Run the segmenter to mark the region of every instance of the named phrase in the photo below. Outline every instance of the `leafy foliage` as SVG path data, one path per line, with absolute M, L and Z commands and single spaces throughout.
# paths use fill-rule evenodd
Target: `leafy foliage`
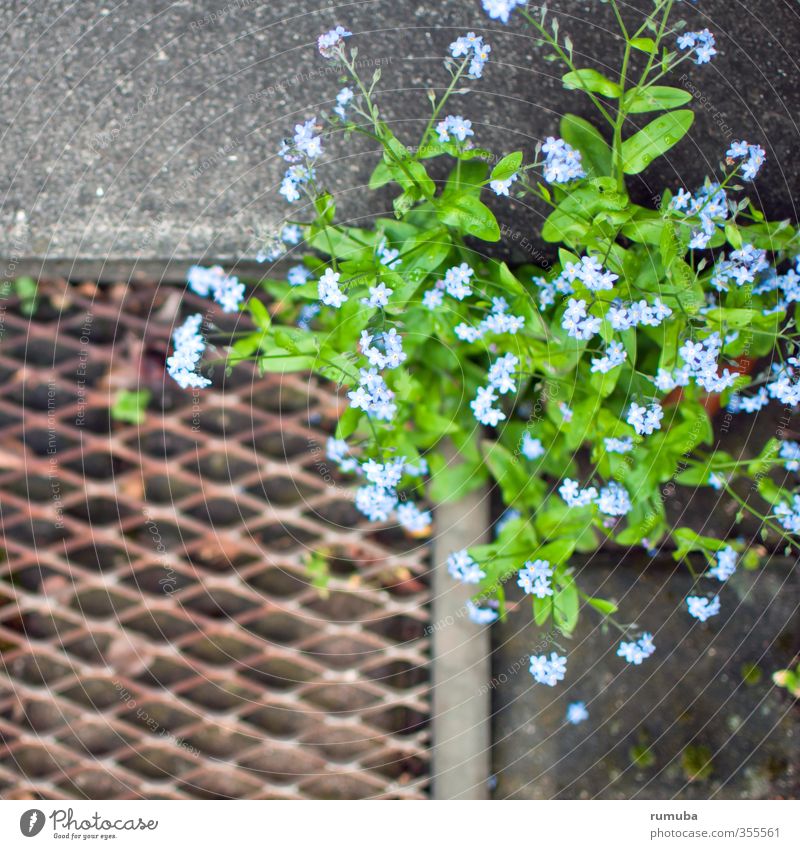
M 392 514 L 412 533 L 425 533 L 428 522 L 413 502 L 426 492 L 436 501 L 456 500 L 492 480 L 510 511 L 494 541 L 458 555 L 450 570 L 475 586 L 476 600 L 505 616 L 504 581 L 517 577 L 524 563 L 545 562 L 531 582 L 531 614 L 540 626 L 550 620 L 568 636 L 585 606 L 614 622 L 617 603 L 583 593 L 570 565 L 572 557 L 610 543 L 653 549 L 669 541 L 681 561 L 701 555 L 710 567 L 722 557 L 731 569 L 741 547 L 668 524 L 663 493 L 678 484 L 730 486 L 735 477 L 756 476 L 761 495 L 774 505 L 790 501 L 794 493 L 773 483 L 766 473 L 783 462 L 775 445 L 757 458 L 737 459 L 714 449 L 708 398 L 757 410 L 767 383 L 774 398 L 794 394 L 793 369 L 752 375 L 753 361 L 765 355 L 783 363 L 782 339 L 794 344 L 793 281 L 785 269 L 797 252 L 797 229 L 785 222 L 769 222 L 740 191 L 763 164 L 763 150 L 744 142 L 731 147 L 720 175 L 695 193 L 665 191 L 652 209 L 631 199 L 626 181 L 680 144 L 693 126 L 692 94 L 666 83 L 672 70 L 691 55 L 671 51 L 670 0 L 654 0 L 652 12 L 634 32 L 620 20 L 623 50 L 619 78 L 573 64 L 573 45 L 546 13 L 518 12 L 565 68 L 564 88 L 587 96 L 599 112 L 599 125 L 568 113 L 560 123 L 560 136 L 537 144 L 532 160 L 521 150 L 498 156 L 476 144 L 470 121 L 444 112 L 465 78 L 479 79 L 488 52 L 473 33 L 451 44 L 450 85 L 432 103 L 430 121 L 414 145 L 397 138 L 377 106 L 379 74 L 363 82 L 346 31 L 327 33 L 325 51 L 347 71 L 334 114 L 325 117 L 331 134 L 364 134 L 383 150 L 368 187 L 391 195 L 394 217 L 377 217 L 370 228 L 339 223 L 335 199 L 319 185 L 320 125 L 316 118 L 300 126 L 282 151 L 289 165 L 281 192 L 290 200 L 305 196 L 307 215 L 287 219 L 287 229 L 301 232 L 310 251 L 285 280 L 267 279 L 247 307 L 258 329 L 232 346 L 229 362 L 254 358 L 263 371 L 314 370 L 341 385 L 351 403 L 341 417 L 330 456 L 364 479 L 356 505 L 380 522 Z M 548 207 L 541 235 L 559 258 L 546 268 L 509 266 L 486 256 L 483 244 L 498 242 L 502 231 L 487 200 L 494 194 Z M 619 650 L 632 664 L 653 652 L 649 634 Z M 283 237 L 275 233 L 264 247 L 264 257 L 277 258 Z M 704 778 L 707 765 L 684 758 L 687 775 Z M 324 577 L 323 557 L 309 563 L 314 573 Z M 713 39 L 703 35 L 704 57 L 713 55 Z

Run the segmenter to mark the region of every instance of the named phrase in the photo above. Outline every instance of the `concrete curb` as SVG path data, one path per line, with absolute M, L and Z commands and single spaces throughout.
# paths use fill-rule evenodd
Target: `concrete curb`
M 433 740 L 432 769 L 434 799 L 487 799 L 489 795 L 487 782 L 491 769 L 491 695 L 488 685 L 491 675 L 490 657 L 491 649 L 489 628 L 476 626 L 466 615 L 465 604 L 472 594 L 472 588 L 455 582 L 448 574 L 445 564 L 448 555 L 453 551 L 484 542 L 488 538 L 489 518 L 489 501 L 486 491 L 482 489 L 456 502 L 442 505 L 436 509 L 436 536 L 433 547 L 434 562 L 432 596 L 432 736 Z

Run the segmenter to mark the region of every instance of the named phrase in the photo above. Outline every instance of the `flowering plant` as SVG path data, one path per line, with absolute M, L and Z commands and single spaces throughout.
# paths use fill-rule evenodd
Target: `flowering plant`
M 513 579 L 529 598 L 536 623 L 552 621 L 568 636 L 582 607 L 592 608 L 615 623 L 616 604 L 584 593 L 575 581 L 569 558 L 609 543 L 655 549 L 668 542 L 697 578 L 697 594 L 686 599 L 687 613 L 704 622 L 720 610 L 719 591 L 740 563 L 757 565 L 757 548 L 701 535 L 668 522 L 664 494 L 674 483 L 724 488 L 747 509 L 756 509 L 733 488 L 737 477 L 755 477 L 759 494 L 770 504 L 762 524 L 783 535 L 800 531 L 800 498 L 766 474 L 775 468 L 800 469 L 800 444 L 772 439 L 759 455 L 742 459 L 714 449 L 711 414 L 720 403 L 734 413 L 754 413 L 774 399 L 790 409 L 800 403 L 800 374 L 792 303 L 800 299 L 800 267 L 796 267 L 797 230 L 786 222 L 770 223 L 743 192 L 766 161 L 762 147 L 742 141 L 731 144 L 718 173 L 694 191 L 666 189 L 654 209 L 631 200 L 625 178 L 638 174 L 680 142 L 692 126 L 691 93 L 664 83 L 680 63 L 709 63 L 717 51 L 709 30 L 685 33 L 669 23 L 674 0 L 656 0 L 634 29 L 611 1 L 623 37 L 619 78 L 576 65 L 572 42 L 546 10 L 529 11 L 521 0 L 482 0 L 489 17 L 507 24 L 513 12 L 564 67 L 564 87 L 585 94 L 597 110 L 600 128 L 570 113 L 533 151 L 495 156 L 479 144 L 480 130 L 450 106 L 466 85 L 481 79 L 492 49 L 472 31 L 449 44 L 448 84 L 431 98 L 430 116 L 420 138 L 410 147 L 385 122 L 379 107 L 380 70 L 366 83 L 358 72 L 352 33 L 340 25 L 319 37 L 319 54 L 340 66 L 344 77 L 329 114 L 300 123 L 280 151 L 288 166 L 279 191 L 295 211 L 261 249 L 260 260 L 276 261 L 302 243 L 308 252 L 281 280 L 263 280 L 259 297 L 221 269 L 192 268 L 188 284 L 197 294 L 213 296 L 225 311 L 248 310 L 256 328 L 227 349 L 227 364 L 254 359 L 263 371 L 315 371 L 340 383 L 348 404 L 327 447 L 330 459 L 361 482 L 354 495 L 357 508 L 375 522 L 397 521 L 411 535 L 425 536 L 432 521 L 422 497 L 445 502 L 494 480 L 507 507 L 493 543 L 451 553 L 447 566 L 453 578 L 475 587 L 469 615 L 480 624 L 506 616 L 503 584 Z M 369 188 L 394 187 L 394 218 L 378 218 L 370 229 L 338 224 L 335 199 L 319 182 L 325 147 L 334 135 L 365 135 L 382 150 Z M 484 199 L 488 196 L 535 199 L 550 208 L 541 233 L 558 258 L 547 270 L 485 258 L 479 246 L 501 239 L 499 223 Z M 211 382 L 199 370 L 205 344 L 198 314 L 176 332 L 168 370 L 182 386 L 202 388 Z M 655 651 L 653 634 L 620 624 L 624 632 L 617 654 L 639 665 Z M 555 653 L 530 658 L 535 681 L 552 686 L 565 677 L 566 659 Z

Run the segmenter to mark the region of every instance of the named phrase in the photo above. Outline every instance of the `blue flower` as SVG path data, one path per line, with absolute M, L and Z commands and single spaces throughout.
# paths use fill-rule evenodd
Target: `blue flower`
M 547 137 L 541 149 L 545 154 L 543 179 L 548 182 L 557 184 L 570 182 L 585 177 L 586 173 L 582 166 L 582 160 L 580 152 L 574 149 L 562 139 Z
M 642 435 L 649 435 L 661 428 L 661 421 L 663 418 L 663 410 L 661 406 L 658 402 L 653 402 L 649 407 L 641 406 L 634 402 L 631 405 L 626 421 L 635 429 L 637 434 Z
M 477 396 L 470 403 L 474 415 L 477 421 L 485 426 L 496 427 L 499 422 L 506 419 L 506 415 L 499 409 L 493 406 L 499 397 L 491 386 L 489 387 L 479 387 L 477 391 Z
M 222 306 L 224 312 L 236 312 L 244 298 L 245 288 L 236 277 L 227 275 L 221 267 L 206 268 L 199 266 L 191 266 L 188 272 L 187 278 L 190 289 L 199 295 L 205 297 L 211 294 L 216 302 Z
M 496 522 L 494 530 L 496 536 L 500 535 L 509 522 L 514 521 L 522 517 L 518 510 L 511 508 L 507 508 Z
M 338 283 L 340 278 L 340 274 L 328 268 L 318 282 L 318 295 L 323 304 L 334 307 L 338 309 L 348 300 L 347 296 L 340 290 Z
M 535 681 L 552 687 L 565 678 L 567 658 L 563 656 L 559 656 L 556 652 L 552 652 L 548 660 L 547 655 L 531 656 L 529 670 Z
M 441 142 L 450 142 L 451 136 L 460 142 L 464 142 L 469 137 L 473 136 L 474 132 L 471 128 L 473 123 L 459 115 L 449 115 L 436 125 L 436 131 Z
M 484 607 L 480 607 L 471 600 L 466 601 L 466 609 L 470 620 L 475 623 L 481 625 L 491 624 L 499 618 L 499 614 L 490 606 Z
M 432 517 L 430 511 L 422 511 L 412 502 L 407 502 L 399 504 L 396 511 L 399 524 L 407 531 L 412 534 L 420 536 L 428 532 L 432 523 Z
M 447 559 L 446 565 L 450 575 L 465 584 L 478 584 L 482 579 L 486 577 L 486 573 L 481 570 L 479 566 L 468 553 L 466 549 L 462 549 L 451 554 Z
M 652 641 L 652 635 L 645 631 L 637 641 L 621 641 L 617 651 L 617 655 L 623 658 L 629 663 L 635 665 L 639 665 L 654 653 L 655 647 Z
M 611 481 L 607 486 L 601 489 L 596 503 L 600 512 L 610 516 L 623 516 L 630 512 L 632 505 L 628 492 L 623 486 L 615 481 Z
M 604 445 L 607 452 L 623 454 L 631 452 L 633 449 L 633 441 L 631 437 L 618 438 L 612 437 L 608 437 L 604 439 Z
M 397 504 L 398 499 L 395 492 L 373 484 L 357 488 L 355 495 L 355 504 L 358 510 L 372 521 L 382 522 L 387 520 Z
M 348 392 L 348 397 L 353 408 L 362 410 L 377 419 L 383 421 L 391 421 L 394 417 L 398 408 L 394 402 L 395 395 L 387 386 L 382 376 L 378 374 L 377 369 L 361 369 L 359 384 L 356 389 Z
M 781 526 L 786 530 L 795 534 L 800 534 L 800 496 L 793 494 L 791 503 L 782 501 L 773 508 L 773 513 Z
M 498 20 L 505 24 L 508 23 L 510 13 L 517 7 L 526 5 L 527 0 L 482 0 L 482 4 L 483 8 L 490 18 Z
M 496 195 L 509 197 L 509 194 L 511 185 L 518 179 L 518 175 L 514 173 L 507 178 L 502 180 L 491 180 L 489 184 L 490 188 Z
M 346 119 L 346 108 L 354 98 L 354 91 L 349 87 L 344 87 L 337 93 L 336 100 L 337 104 L 333 111 L 341 118 L 344 120 Z
M 302 286 L 310 279 L 312 275 L 311 271 L 302 264 L 298 264 L 289 269 L 287 277 L 289 284 L 293 287 Z
M 540 439 L 532 437 L 530 433 L 526 431 L 523 436 L 520 448 L 523 455 L 529 460 L 536 460 L 545 454 L 545 450 Z
M 726 154 L 729 161 L 742 160 L 742 178 L 747 181 L 752 181 L 756 176 L 765 162 L 766 155 L 764 149 L 757 145 L 753 145 L 741 140 L 733 144 Z
M 553 574 L 553 569 L 547 560 L 538 559 L 532 562 L 528 560 L 519 571 L 517 584 L 521 587 L 526 594 L 533 595 L 540 599 L 554 595 L 550 579 Z
M 211 380 L 200 375 L 195 371 L 206 348 L 206 344 L 200 332 L 203 316 L 198 313 L 187 318 L 182 326 L 176 329 L 173 334 L 173 355 L 166 360 L 167 372 L 178 384 L 182 389 L 191 388 L 201 389 L 211 385 Z
M 606 373 L 619 366 L 627 359 L 627 354 L 621 342 L 614 341 L 609 343 L 606 349 L 606 354 L 601 358 L 593 358 L 591 361 L 591 371 L 594 372 Z
M 721 582 L 725 581 L 735 573 L 737 566 L 737 562 L 738 556 L 735 550 L 729 545 L 717 552 L 716 557 L 717 562 L 715 566 L 708 570 L 708 575 L 715 578 Z
M 577 725 L 585 721 L 589 718 L 589 714 L 584 702 L 579 701 L 568 704 L 566 715 L 566 721 L 571 724 Z
M 337 49 L 344 44 L 344 40 L 348 37 L 352 36 L 352 32 L 348 31 L 343 27 L 338 24 L 335 28 L 323 34 L 318 37 L 318 49 L 321 55 L 326 58 L 332 58 L 335 54 Z
M 688 611 L 691 616 L 704 623 L 709 618 L 719 613 L 720 609 L 719 597 L 715 595 L 712 601 L 705 597 L 691 596 L 686 599 Z
M 565 478 L 558 490 L 561 497 L 566 503 L 568 507 L 585 507 L 594 502 L 598 494 L 596 488 L 592 486 L 587 488 L 581 489 L 578 482 L 569 478 Z
M 783 464 L 787 471 L 798 471 L 800 468 L 800 444 L 794 441 L 788 440 L 781 443 L 781 447 L 778 455 L 787 462 Z
M 326 457 L 336 464 L 342 472 L 354 472 L 358 468 L 358 464 L 355 458 L 351 456 L 349 447 L 345 440 L 329 437 L 326 444 Z
M 464 36 L 460 37 L 450 44 L 450 51 L 452 58 L 466 58 L 471 56 L 468 72 L 469 76 L 476 79 L 481 77 L 485 65 L 488 60 L 491 49 L 489 45 L 484 43 L 483 38 L 470 31 Z
M 708 63 L 717 53 L 714 36 L 707 28 L 699 31 L 683 33 L 677 39 L 677 45 L 680 50 L 695 52 L 693 61 L 698 65 Z

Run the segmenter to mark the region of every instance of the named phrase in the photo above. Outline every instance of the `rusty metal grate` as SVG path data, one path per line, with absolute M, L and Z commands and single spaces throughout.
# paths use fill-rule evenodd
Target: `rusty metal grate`
M 324 438 L 334 427 L 339 401 L 333 388 L 302 376 L 261 377 L 244 366 L 226 376 L 221 370 L 198 402 L 163 379 L 163 357 L 182 294 L 152 285 L 49 285 L 32 319 L 15 299 L 0 301 L 0 510 L 4 551 L 0 565 L 0 798 L 414 798 L 426 795 L 428 780 L 427 570 L 425 549 L 387 528 L 378 528 L 357 517 L 344 482 L 324 467 Z M 108 410 L 119 388 L 154 392 L 146 420 L 139 426 L 113 420 Z M 327 595 L 311 584 L 304 561 L 310 549 L 327 551 L 330 572 Z

